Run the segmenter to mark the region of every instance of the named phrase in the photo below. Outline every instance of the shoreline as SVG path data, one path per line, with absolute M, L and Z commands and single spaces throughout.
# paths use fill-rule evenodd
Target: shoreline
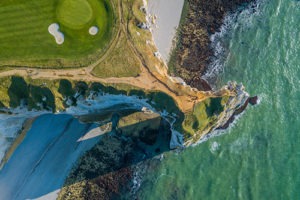
M 252 106 L 256 105 L 258 101 L 256 96 L 251 97 L 249 96 L 239 109 L 232 113 L 232 114 L 227 121 L 223 122 L 223 125 L 213 130 L 211 130 L 206 134 L 196 143 L 189 146 L 194 146 L 199 144 L 207 140 L 212 137 L 218 136 L 220 131 L 224 132 L 223 131 L 231 127 L 237 119 L 241 116 L 250 103 Z M 143 178 L 147 172 L 151 170 L 149 166 L 151 162 L 156 162 L 156 163 L 160 161 L 164 158 L 164 154 L 161 154 L 160 158 L 152 158 L 152 160 L 145 161 L 139 164 L 139 166 L 135 167 L 134 170 L 135 177 L 131 180 L 135 183 L 133 189 L 132 187 L 131 193 L 132 197 L 137 198 L 136 194 L 137 194 L 140 188 L 143 183 Z M 213 85 L 210 80 L 205 80 L 207 79 L 202 78 L 208 69 L 208 68 L 212 62 L 211 60 L 210 63 L 205 65 L 205 70 L 199 74 L 199 76 L 196 81 L 196 84 L 194 84 L 190 81 L 185 80 L 183 81 L 187 81 L 187 84 L 198 89 L 206 91 L 209 91 L 213 89 Z M 209 34 L 209 44 L 206 50 L 211 52 L 211 46 L 213 42 L 210 37 L 215 34 L 218 34 L 225 22 L 224 19 L 228 16 L 239 11 L 232 9 L 222 16 L 222 23 L 218 26 L 213 29 L 214 34 Z M 179 44 L 179 40 L 175 46 L 175 47 L 170 53 L 170 58 L 177 56 L 176 55 L 176 51 L 178 51 L 177 46 Z M 185 24 L 185 20 L 181 19 L 182 24 L 177 25 L 180 28 Z M 214 56 L 212 52 L 211 54 L 205 56 L 210 59 Z M 169 73 L 173 73 L 173 69 L 169 66 Z M 170 60 L 169 64 L 177 61 Z M 182 78 L 177 72 L 175 75 Z M 253 1 L 250 0 L 249 2 L 255 2 L 255 0 Z M 180 35 L 181 29 L 178 30 Z M 235 7 L 239 7 L 236 4 Z
M 22 134 L 20 138 L 19 136 L 20 136 L 19 134 L 14 143 L 13 141 L 13 145 L 9 148 L 8 154 L 7 152 L 8 157 L 7 161 L 11 155 L 21 142 L 22 142 L 26 135 L 26 133 L 23 134 L 23 136 Z M 209 86 L 208 84 L 207 88 Z M 29 127 L 28 131 L 30 129 Z M 71 115 L 73 116 L 72 113 Z M 14 147 L 12 146 L 15 145 Z M 162 153 L 161 155 L 163 155 Z M 175 37 L 175 34 L 174 35 Z M 32 123 L 31 124 L 32 126 Z
M 172 60 L 169 64 L 170 73 L 180 77 L 190 86 L 202 91 L 206 90 L 209 81 L 203 79 L 203 77 L 206 73 L 215 56 L 214 47 L 212 47 L 213 43 L 211 40 L 211 36 L 219 32 L 224 23 L 225 18 L 232 13 L 237 12 L 239 7 L 245 4 L 249 5 L 251 2 L 255 2 L 257 0 L 235 0 L 230 2 L 226 1 L 220 2 L 216 0 L 210 1 L 207 0 L 203 1 L 194 1 L 188 2 L 189 6 L 187 13 L 186 19 L 180 26 L 179 35 L 179 39 L 177 43 L 177 47 L 172 55 Z
M 157 48 L 160 55 L 166 64 L 166 66 L 169 61 L 172 50 L 174 46 L 173 42 L 176 36 L 177 30 L 180 25 L 181 17 L 185 1 L 186 0 L 172 0 L 172 2 L 167 1 L 163 0 L 148 0 L 147 8 L 148 14 L 147 12 L 147 17 L 150 21 L 151 26 L 150 30 L 152 34 L 153 40 Z

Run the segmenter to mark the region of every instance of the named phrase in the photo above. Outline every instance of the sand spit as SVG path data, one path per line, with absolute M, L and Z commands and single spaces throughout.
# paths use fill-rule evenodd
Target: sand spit
M 61 32 L 59 30 L 60 27 L 59 26 L 57 23 L 52 23 L 54 24 L 49 25 L 48 30 L 51 35 L 53 35 L 56 41 L 56 43 L 60 45 L 64 43 L 64 34 Z
M 90 26 L 89 33 L 89 34 L 94 36 L 95 35 L 97 34 L 99 30 L 98 27 L 94 26 L 92 26 L 91 28 Z

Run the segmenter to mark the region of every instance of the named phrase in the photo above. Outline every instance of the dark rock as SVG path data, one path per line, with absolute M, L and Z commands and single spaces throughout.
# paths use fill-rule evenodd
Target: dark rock
M 234 122 L 236 116 L 242 113 L 247 107 L 249 103 L 249 99 L 251 98 L 248 98 L 244 104 L 244 105 L 237 109 L 237 111 L 236 109 L 234 113 L 224 125 L 216 129 L 226 129 L 228 128 L 230 124 Z
M 158 130 L 151 129 L 147 129 L 145 128 L 144 130 L 140 131 L 139 136 L 140 140 L 145 143 L 149 145 L 153 145 L 156 141 L 158 134 Z
M 219 31 L 225 17 L 229 13 L 237 11 L 239 7 L 243 7 L 247 4 L 255 0 L 200 0 L 188 0 L 189 8 L 185 17 L 185 21 L 180 28 L 180 33 L 178 41 L 178 45 L 174 54 L 175 61 L 172 64 L 173 73 L 177 76 L 181 77 L 188 84 L 199 89 L 208 89 L 207 85 L 200 80 L 200 78 L 194 78 L 205 74 L 207 68 L 211 62 L 215 52 L 211 46 L 210 36 Z
M 249 97 L 246 102 L 245 102 L 243 106 L 242 106 L 234 112 L 234 115 L 238 115 L 242 113 L 247 107 L 249 103 Z
M 211 91 L 212 89 L 212 88 L 206 80 L 202 79 L 199 80 L 201 80 L 201 84 L 204 91 Z
M 256 105 L 258 102 L 258 96 L 254 96 L 249 98 L 249 103 L 252 105 Z

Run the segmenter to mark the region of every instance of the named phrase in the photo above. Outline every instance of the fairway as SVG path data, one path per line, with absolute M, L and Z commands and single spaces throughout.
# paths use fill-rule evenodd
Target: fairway
M 5 66 L 18 66 L 41 67 L 59 68 L 68 67 L 79 67 L 88 65 L 96 61 L 108 46 L 113 34 L 114 20 L 114 15 L 110 0 L 30 0 L 26 1 L 22 0 L 0 1 L 0 67 Z M 48 31 L 48 27 L 55 23 L 59 24 L 59 31 L 64 35 L 64 40 L 62 44 L 58 45 L 53 36 Z M 97 27 L 99 31 L 95 35 L 91 35 L 89 31 L 91 27 Z

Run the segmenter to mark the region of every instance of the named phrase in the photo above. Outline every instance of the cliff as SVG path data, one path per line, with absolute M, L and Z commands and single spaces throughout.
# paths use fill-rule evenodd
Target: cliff
M 200 78 L 205 73 L 214 56 L 214 51 L 211 45 L 210 36 L 219 31 L 223 23 L 225 16 L 232 12 L 235 12 L 239 6 L 244 6 L 255 0 L 206 0 L 202 1 L 196 0 L 187 0 L 186 3 L 182 18 L 182 22 L 178 32 L 177 45 L 171 57 L 169 64 L 169 70 L 171 74 L 183 78 L 188 85 L 203 90 L 207 90 L 211 89 L 207 85 L 206 81 Z
M 229 82 L 226 87 L 230 88 L 236 92 L 236 96 L 229 97 L 217 100 L 218 101 L 213 102 L 213 108 L 216 110 L 211 110 L 207 107 L 203 108 L 199 111 L 193 112 L 199 120 L 199 115 L 203 115 L 203 111 L 206 114 L 204 119 L 192 122 L 195 123 L 199 122 L 203 124 L 197 126 L 191 137 L 187 137 L 184 144 L 187 146 L 195 144 L 211 136 L 216 129 L 223 129 L 228 127 L 233 120 L 235 116 L 239 114 L 247 107 L 249 99 L 249 94 L 245 90 L 243 84 L 238 84 L 234 82 Z M 196 110 L 199 106 L 195 106 Z M 206 103 L 203 101 L 202 105 Z

